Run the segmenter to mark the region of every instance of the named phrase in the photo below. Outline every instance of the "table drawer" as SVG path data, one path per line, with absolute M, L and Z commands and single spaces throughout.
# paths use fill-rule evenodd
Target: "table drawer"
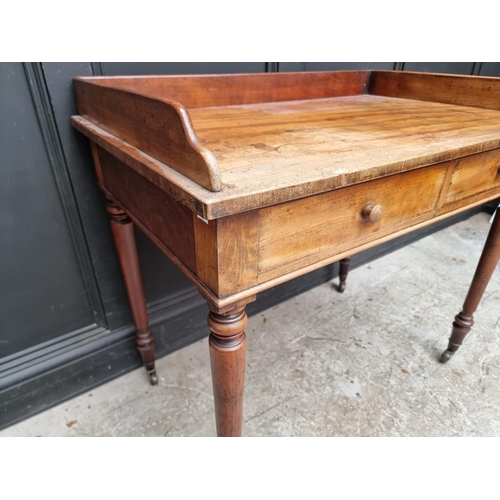
M 450 184 L 445 197 L 444 206 L 451 204 L 500 187 L 500 150 L 493 150 L 483 153 L 477 154 L 462 158 L 457 160 L 453 171 Z
M 260 211 L 259 230 L 259 282 L 263 282 L 281 275 L 337 255 L 347 250 L 431 218 L 437 205 L 449 164 L 445 163 L 364 183 L 284 204 L 266 208 Z

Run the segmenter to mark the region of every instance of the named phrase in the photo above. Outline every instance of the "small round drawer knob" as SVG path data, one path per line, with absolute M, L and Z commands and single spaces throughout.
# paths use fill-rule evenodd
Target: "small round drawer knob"
M 378 222 L 381 218 L 383 211 L 381 205 L 372 205 L 368 204 L 363 207 L 362 214 L 362 216 L 370 222 L 373 223 Z

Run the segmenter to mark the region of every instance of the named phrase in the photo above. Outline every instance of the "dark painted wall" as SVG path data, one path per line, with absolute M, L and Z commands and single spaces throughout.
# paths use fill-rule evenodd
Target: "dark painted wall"
M 70 127 L 69 117 L 76 113 L 71 80 L 76 75 L 175 74 L 329 70 L 340 69 L 389 69 L 444 72 L 500 76 L 500 63 L 267 63 L 89 63 L 0 63 L 0 428 L 25 418 L 140 366 L 140 361 L 133 342 L 134 331 L 101 194 L 98 190 L 87 139 Z M 192 284 L 141 232 L 137 233 L 148 306 L 156 338 L 157 354 L 162 356 L 205 336 L 207 307 Z M 250 315 L 335 277 L 338 265 L 332 265 L 259 295 L 259 300 L 248 307 Z M 436 229 L 434 226 L 358 255 L 354 265 L 363 263 Z M 439 227 L 455 222 L 456 218 L 439 223 Z
M 2 336 L 0 347 L 3 358 L 55 339 L 66 333 L 80 329 L 95 322 L 87 295 L 84 280 L 72 245 L 71 236 L 58 188 L 38 121 L 27 79 L 20 63 L 0 65 L 0 135 L 3 144 L 0 150 L 0 184 L 1 188 L 0 205 L 0 223 L 2 235 L 0 242 L 1 270 L 0 287 L 0 330 Z

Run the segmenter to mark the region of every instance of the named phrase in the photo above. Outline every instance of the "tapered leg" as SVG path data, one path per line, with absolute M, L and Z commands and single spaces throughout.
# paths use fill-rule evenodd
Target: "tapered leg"
M 500 213 L 497 213 L 491 227 L 480 259 L 472 282 L 470 287 L 461 312 L 455 318 L 453 323 L 452 332 L 447 349 L 441 356 L 440 361 L 444 363 L 449 361 L 462 344 L 465 337 L 470 331 L 474 323 L 473 315 L 477 308 L 484 292 L 496 266 L 500 258 Z
M 157 385 L 158 379 L 155 368 L 154 338 L 149 328 L 146 304 L 144 293 L 134 232 L 134 225 L 123 210 L 112 202 L 108 201 L 107 210 L 111 219 L 111 228 L 118 254 L 122 273 L 136 329 L 135 341 L 150 379 L 152 385 Z
M 245 307 L 240 307 L 225 314 L 220 314 L 210 311 L 208 318 L 208 324 L 211 331 L 209 341 L 217 430 L 217 436 L 241 436 L 242 422 L 246 346 L 246 336 L 244 331 L 247 321 Z
M 339 279 L 340 280 L 339 285 L 338 292 L 343 293 L 345 289 L 346 285 L 346 281 L 350 266 L 352 258 L 353 257 L 347 257 L 345 258 L 340 260 L 340 264 Z

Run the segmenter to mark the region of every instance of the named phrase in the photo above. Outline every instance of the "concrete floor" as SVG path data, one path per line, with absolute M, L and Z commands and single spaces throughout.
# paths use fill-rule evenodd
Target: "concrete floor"
M 500 434 L 500 393 L 498 386 L 500 371 L 500 272 L 494 275 L 476 315 L 476 325 L 459 353 L 446 365 L 438 364 L 438 357 L 447 344 L 451 323 L 463 302 L 489 227 L 487 214 L 482 213 L 351 272 L 345 293 L 341 296 L 329 282 L 252 318 L 248 325 L 247 374 L 244 415 L 244 436 L 496 436 Z M 158 361 L 159 385 L 151 388 L 143 370 L 137 370 L 79 397 L 0 432 L 0 437 L 11 436 L 214 436 L 215 426 L 207 341 L 203 340 Z

